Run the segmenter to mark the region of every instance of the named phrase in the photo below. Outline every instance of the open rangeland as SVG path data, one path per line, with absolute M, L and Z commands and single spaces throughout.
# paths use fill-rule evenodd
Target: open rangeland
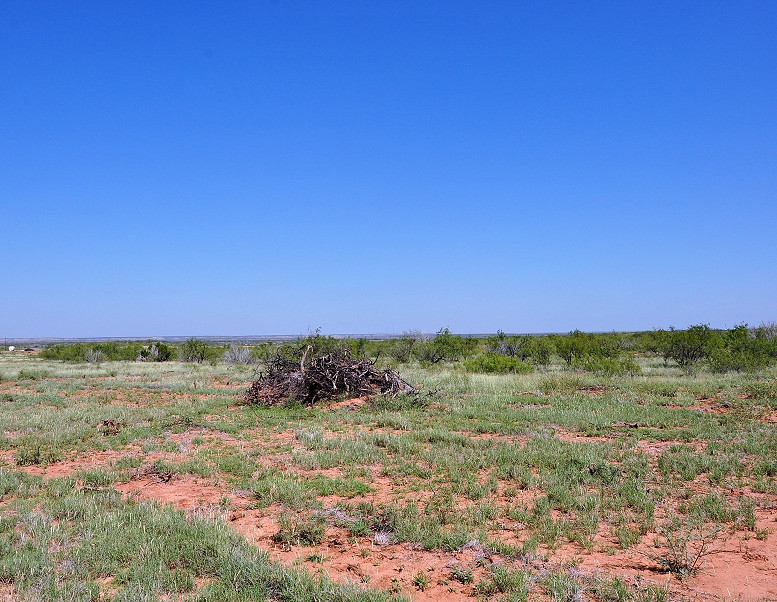
M 2 600 L 502 600 L 777 600 L 777 380 L 773 369 L 753 376 L 733 374 L 688 376 L 657 358 L 642 358 L 639 376 L 605 377 L 553 367 L 528 375 L 467 374 L 461 366 L 399 365 L 403 377 L 423 390 L 422 395 L 349 399 L 313 406 L 248 407 L 241 398 L 253 379 L 253 368 L 223 364 L 115 362 L 66 364 L 19 352 L 0 354 L 0 594 Z

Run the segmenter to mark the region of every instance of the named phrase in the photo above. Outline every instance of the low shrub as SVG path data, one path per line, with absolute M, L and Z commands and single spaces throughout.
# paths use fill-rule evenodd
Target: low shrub
M 218 349 L 199 339 L 191 338 L 182 345 L 179 351 L 181 361 L 194 363 L 215 362 L 218 358 L 220 354 Z
M 590 358 L 610 358 L 619 356 L 621 352 L 620 341 L 616 335 L 586 333 L 576 330 L 567 335 L 550 337 L 557 353 L 569 365 L 584 362 Z
M 256 362 L 256 358 L 250 348 L 232 343 L 226 350 L 224 353 L 224 361 L 229 364 L 246 365 L 252 364 Z
M 514 357 L 490 353 L 485 355 L 481 355 L 467 360 L 464 363 L 466 370 L 470 372 L 504 374 L 508 373 L 521 374 L 529 374 L 534 371 L 534 367 L 530 364 L 526 363 L 517 357 Z
M 536 365 L 544 366 L 550 363 L 555 347 L 551 339 L 546 336 L 534 336 L 530 335 L 518 336 L 508 336 L 502 331 L 498 331 L 496 336 L 486 338 L 486 347 L 490 353 L 518 358 L 525 362 L 530 362 Z
M 164 343 L 153 341 L 141 349 L 137 357 L 138 361 L 148 361 L 163 362 L 171 360 L 173 355 L 173 348 L 170 346 Z
M 47 378 L 49 375 L 49 373 L 45 371 L 33 370 L 29 370 L 23 369 L 18 372 L 17 380 L 31 380 L 35 381 Z
M 777 341 L 766 337 L 762 329 L 751 330 L 744 324 L 724 332 L 714 338 L 708 353 L 710 370 L 722 373 L 732 371 L 740 372 L 744 371 L 753 372 L 764 368 L 777 361 Z
M 659 555 L 652 554 L 648 556 L 655 561 L 665 570 L 682 578 L 695 575 L 703 566 L 705 557 L 720 552 L 716 546 L 722 527 L 718 525 L 708 525 L 699 520 L 683 520 L 675 516 L 659 526 L 658 530 L 657 545 L 666 548 L 666 553 Z
M 77 363 L 85 362 L 94 363 L 105 361 L 133 361 L 137 359 L 143 348 L 142 344 L 138 342 L 109 341 L 102 343 L 74 343 L 53 345 L 40 352 L 39 356 L 45 359 L 49 359 Z
M 452 334 L 448 328 L 442 328 L 436 334 L 434 338 L 416 343 L 412 349 L 417 360 L 426 364 L 436 364 L 444 361 L 453 362 L 469 357 L 476 351 L 479 341 L 475 338 L 464 337 Z

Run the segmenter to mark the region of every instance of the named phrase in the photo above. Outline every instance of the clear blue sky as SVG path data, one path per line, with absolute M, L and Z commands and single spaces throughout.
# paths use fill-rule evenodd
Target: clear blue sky
M 249 2 L 7 2 L 0 14 L 0 224 L 2 228 L 0 337 L 299 334 L 320 326 L 324 333 L 433 331 L 447 325 L 453 332 L 621 330 L 708 323 L 719 327 L 777 319 L 777 2 L 470 2 L 253 0 Z

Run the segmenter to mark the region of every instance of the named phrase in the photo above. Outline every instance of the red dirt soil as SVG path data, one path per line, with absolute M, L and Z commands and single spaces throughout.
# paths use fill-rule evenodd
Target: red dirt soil
M 150 473 L 139 472 L 128 482 L 113 486 L 129 498 L 151 500 L 171 505 L 188 513 L 224 517 L 235 531 L 252 543 L 266 550 L 275 561 L 305 565 L 312 572 L 322 571 L 336 581 L 358 581 L 377 588 L 390 589 L 399 587 L 415 601 L 456 601 L 475 595 L 473 584 L 464 585 L 450 578 L 451 568 L 460 566 L 473 572 L 476 582 L 487 575 L 487 568 L 475 565 L 506 561 L 498 556 L 486 556 L 477 543 L 457 552 L 424 551 L 411 544 L 378 545 L 372 537 L 353 538 L 345 529 L 329 526 L 323 543 L 317 546 L 296 546 L 289 549 L 273 542 L 272 537 L 278 530 L 277 516 L 283 509 L 279 504 L 260 509 L 251 508 L 250 495 L 224 487 L 223 481 L 187 475 L 174 475 L 166 481 Z M 717 600 L 777 600 L 777 497 L 763 495 L 756 509 L 757 526 L 766 536 L 762 541 L 741 530 L 723 542 L 719 553 L 707 557 L 705 565 L 697 576 L 681 581 L 663 572 L 647 554 L 654 551 L 652 534 L 646 535 L 640 543 L 626 551 L 617 549 L 604 527 L 596 537 L 596 552 L 590 553 L 577 544 L 568 544 L 553 553 L 546 551 L 550 558 L 541 568 L 556 569 L 571 565 L 584 575 L 612 575 L 658 585 L 670 583 L 672 592 L 687 599 L 702 602 Z M 219 444 L 242 448 L 266 445 L 299 445 L 292 430 L 274 434 L 263 433 L 251 442 L 206 429 L 192 429 L 169 437 L 182 450 L 175 454 L 156 453 L 143 455 L 144 466 L 159 458 L 184 458 L 193 438 L 199 436 L 211 442 L 202 445 Z M 52 464 L 46 467 L 28 466 L 19 469 L 48 478 L 66 476 L 88 468 L 108 468 L 119 458 L 142 453 L 138 446 L 129 446 L 120 451 L 93 452 L 86 456 Z M 397 481 L 380 473 L 380 466 L 374 466 L 370 493 L 354 499 L 378 504 L 398 500 Z M 519 524 L 505 524 L 496 536 L 505 541 L 516 542 L 524 538 Z M 676 442 L 643 442 L 638 447 L 654 458 Z M 561 431 L 556 436 L 565 441 L 596 441 L 602 439 Z M 412 585 L 413 578 L 420 570 L 428 577 L 428 585 L 423 592 Z M 319 471 L 294 470 L 307 476 L 321 473 L 331 477 L 342 476 L 338 468 Z M 343 498 L 333 496 L 318 499 L 329 509 Z M 0 590 L 0 601 L 13 599 L 13 591 L 4 585 Z M 494 498 L 500 506 L 516 502 L 498 495 Z M 599 550 L 608 547 L 615 552 L 610 555 Z M 752 497 L 752 492 L 742 491 L 735 494 Z M 472 435 L 477 438 L 499 437 L 490 435 Z M 284 463 L 278 453 L 272 460 Z M 523 444 L 522 438 L 516 438 L 516 444 Z

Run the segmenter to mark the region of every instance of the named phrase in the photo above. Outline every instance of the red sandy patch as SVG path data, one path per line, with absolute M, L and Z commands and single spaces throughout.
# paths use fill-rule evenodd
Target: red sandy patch
M 564 429 L 556 429 L 555 433 L 555 437 L 560 440 L 569 443 L 581 443 L 604 442 L 611 442 L 614 437 L 608 436 L 593 436 L 578 432 L 568 431 Z
M 106 451 L 93 451 L 86 455 L 45 465 L 18 466 L 17 469 L 32 475 L 38 475 L 48 478 L 66 477 L 83 470 L 98 469 L 107 469 L 118 459 L 136 454 L 140 448 L 134 445 L 129 445 L 121 451 L 110 450 Z
M 134 478 L 126 483 L 115 485 L 115 489 L 134 499 L 149 500 L 155 500 L 163 504 L 169 504 L 180 510 L 192 511 L 206 507 L 216 507 L 226 498 L 231 501 L 237 497 L 222 488 L 209 484 L 201 478 L 185 475 L 175 475 L 167 481 L 156 479 L 150 474 L 139 478 Z
M 359 397 L 332 403 L 322 407 L 321 409 L 337 410 L 338 409 L 354 410 L 359 408 L 365 405 L 369 399 L 369 397 Z
M 154 500 L 196 515 L 220 516 L 249 541 L 267 550 L 274 561 L 302 564 L 312 571 L 322 570 L 336 581 L 356 580 L 381 589 L 400 589 L 416 601 L 454 601 L 474 596 L 473 584 L 464 585 L 450 578 L 451 569 L 457 565 L 474 573 L 475 582 L 487 575 L 487 568 L 476 563 L 503 562 L 520 569 L 520 561 L 486 556 L 478 544 L 456 552 L 424 551 L 413 545 L 377 542 L 374 537 L 353 538 L 345 529 L 330 525 L 321 545 L 285 548 L 271 539 L 278 530 L 277 516 L 285 509 L 279 505 L 261 509 L 250 508 L 254 501 L 250 494 L 231 490 L 212 479 L 185 475 L 160 476 L 149 470 L 139 470 L 131 481 L 113 486 L 132 499 Z M 662 584 L 669 582 L 674 593 L 699 601 L 718 599 L 777 599 L 777 496 L 761 495 L 756 506 L 757 526 L 765 535 L 761 541 L 741 530 L 721 543 L 721 552 L 709 557 L 701 573 L 682 582 L 662 571 L 649 554 L 656 553 L 651 532 L 627 552 L 618 548 L 608 526 L 602 525 L 595 539 L 595 552 L 590 553 L 577 544 L 567 544 L 550 554 L 549 562 L 533 569 L 559 568 L 574 560 L 580 573 L 610 575 Z M 301 447 L 293 430 L 273 433 L 257 430 L 243 433 L 241 438 L 209 429 L 197 428 L 167 436 L 180 448 L 175 454 L 157 452 L 143 455 L 144 466 L 149 466 L 157 459 L 186 459 L 197 436 L 206 442 L 199 446 L 220 445 L 235 447 L 268 448 L 259 463 L 288 464 L 289 456 L 272 449 L 280 446 Z M 396 503 L 413 499 L 422 506 L 432 493 L 428 487 L 416 492 L 408 478 L 383 475 L 381 463 L 363 467 L 372 473 L 367 479 L 372 491 L 353 500 L 333 496 L 318 498 L 327 513 L 339 502 Z M 84 469 L 109 467 L 121 457 L 141 454 L 139 446 L 129 446 L 120 451 L 95 452 L 44 467 L 30 466 L 19 469 L 48 478 L 65 476 Z M 505 518 L 489 536 L 507 543 L 518 544 L 529 536 L 520 524 Z M 488 499 L 503 509 L 520 501 L 527 504 L 542 490 L 512 491 L 510 498 L 504 496 L 505 483 L 500 483 L 499 491 Z M 635 448 L 654 458 L 681 442 L 673 441 L 639 441 Z M 507 441 L 524 446 L 529 436 L 461 433 L 478 441 Z M 594 437 L 559 429 L 555 437 L 568 442 L 612 441 L 610 437 Z M 344 476 L 338 467 L 325 470 L 292 470 L 309 479 L 319 473 L 332 478 Z M 420 571 L 429 578 L 425 591 L 418 590 L 411 582 Z M 750 490 L 731 492 L 734 497 L 756 497 Z M 460 512 L 469 502 L 456 495 L 455 506 Z M 0 588 L 0 602 L 13 593 Z M 485 480 L 489 471 L 477 476 Z

